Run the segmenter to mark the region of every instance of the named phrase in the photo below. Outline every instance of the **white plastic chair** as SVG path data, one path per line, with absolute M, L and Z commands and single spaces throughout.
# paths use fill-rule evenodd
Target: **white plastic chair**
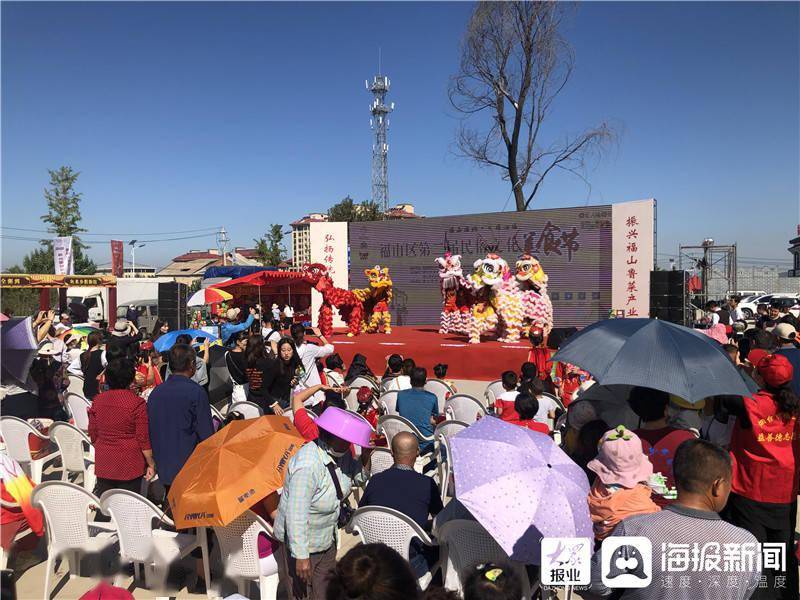
M 430 442 L 434 441 L 433 435 L 429 437 L 422 434 L 416 426 L 407 419 L 398 415 L 384 415 L 378 419 L 378 433 L 383 433 L 387 440 L 387 445 L 391 448 L 392 439 L 397 433 L 405 431 L 411 433 L 416 436 L 421 446 L 425 442 Z M 415 464 L 415 470 L 421 472 L 425 465 L 436 456 L 432 453 L 426 455 L 417 457 Z
M 385 414 L 392 415 L 398 415 L 396 406 L 398 394 L 398 390 L 396 390 L 386 392 L 379 397 L 379 405 Z
M 261 600 L 274 600 L 277 596 L 278 578 L 277 569 L 272 573 L 263 574 L 260 567 L 257 543 L 259 533 L 263 533 L 272 538 L 274 536 L 271 526 L 253 512 L 248 510 L 226 526 L 213 528 L 220 546 L 222 562 L 225 566 L 225 575 L 237 581 L 239 594 L 246 597 L 250 597 L 248 587 L 249 581 L 258 581 Z
M 340 373 L 333 370 L 325 369 L 324 372 L 327 379 L 329 385 L 336 387 L 340 387 L 344 385 L 344 376 Z
M 89 419 L 88 414 L 88 410 L 91 406 L 91 403 L 81 394 L 68 392 L 65 398 L 66 401 L 75 426 L 82 431 L 88 431 Z
M 67 393 L 74 393 L 83 396 L 84 377 L 79 375 L 71 374 L 71 372 L 68 376 L 68 386 L 66 390 Z
M 349 533 L 356 532 L 364 544 L 373 543 L 382 543 L 392 548 L 408 562 L 411 541 L 416 538 L 428 546 L 436 546 L 428 534 L 414 521 L 404 514 L 388 507 L 374 506 L 368 506 L 357 509 L 346 529 Z M 441 568 L 441 560 L 426 574 L 417 581 L 423 590 L 427 587 L 436 571 Z
M 62 422 L 54 422 L 49 429 L 50 440 L 55 443 L 59 450 L 62 460 L 62 481 L 71 481 L 71 476 L 78 475 L 84 488 L 89 492 L 93 492 L 96 481 L 94 470 L 94 449 L 88 436 L 82 431 L 73 425 Z
M 60 456 L 60 452 L 55 451 L 36 459 L 32 458 L 29 442 L 29 436 L 32 435 L 41 440 L 49 441 L 49 437 L 44 435 L 26 421 L 12 416 L 0 417 L 0 432 L 6 447 L 6 451 L 8 455 L 26 469 L 35 485 L 41 484 L 44 465 L 52 461 Z
M 386 470 L 392 467 L 394 463 L 394 459 L 391 451 L 387 448 L 375 448 L 372 452 L 370 458 L 370 477 Z
M 356 377 L 350 385 L 350 391 L 344 399 L 348 409 L 348 410 L 356 412 L 358 408 L 358 404 L 357 395 L 360 388 L 366 386 L 373 390 L 377 389 L 376 383 L 372 380 L 365 377 Z
M 80 486 L 72 483 L 60 481 L 48 481 L 34 487 L 31 498 L 32 505 L 39 507 L 44 514 L 47 532 L 48 554 L 45 579 L 44 597 L 49 599 L 51 576 L 53 575 L 55 562 L 60 556 L 66 554 L 69 561 L 69 576 L 80 575 L 80 555 L 91 554 L 99 553 L 117 542 L 116 532 L 109 531 L 105 523 L 93 523 L 89 521 L 88 514 L 91 509 L 99 509 L 101 504 L 98 498 Z M 95 527 L 100 530 L 93 536 L 90 527 Z
M 163 589 L 171 562 L 185 558 L 196 548 L 202 548 L 205 580 L 210 583 L 210 573 L 207 548 L 198 535 L 169 531 L 158 528 L 161 523 L 174 527 L 173 521 L 147 499 L 127 490 L 114 489 L 106 492 L 100 497 L 100 504 L 103 512 L 111 516 L 115 524 L 119 543 L 120 558 L 126 563 L 134 563 L 134 574 L 138 576 L 139 566 L 143 567 L 145 585 L 151 589 Z
M 490 406 L 494 404 L 497 397 L 505 391 L 502 385 L 502 380 L 497 379 L 488 384 L 486 388 L 484 393 L 484 397 L 486 401 L 486 407 Z
M 445 404 L 445 409 L 444 413 L 447 420 L 454 420 L 461 421 L 470 425 L 476 422 L 478 418 L 487 415 L 487 410 L 482 403 L 473 397 L 466 394 L 456 394 L 448 399 Z
M 455 393 L 451 386 L 442 380 L 436 379 L 428 379 L 425 384 L 424 389 L 425 390 L 430 392 L 437 396 L 438 410 L 439 414 L 443 414 L 444 410 L 445 401 Z
M 228 414 L 234 411 L 238 411 L 243 415 L 245 419 L 257 418 L 263 415 L 262 409 L 255 403 L 247 401 L 239 402 L 231 404 L 228 410 Z
M 416 426 L 407 419 L 398 415 L 383 415 L 378 420 L 378 432 L 383 433 L 386 437 L 388 446 L 391 446 L 391 441 L 396 434 L 402 431 L 406 431 L 415 435 L 420 443 L 434 441 L 433 436 L 426 436 L 422 434 Z
M 456 519 L 443 524 L 435 533 L 440 543 L 444 585 L 445 588 L 461 594 L 465 578 L 476 563 L 501 562 L 510 564 L 515 573 L 521 580 L 523 587 L 523 598 L 532 599 L 531 586 L 523 564 L 509 559 L 506 553 L 479 523 L 469 520 Z
M 214 418 L 219 419 L 220 423 L 224 422 L 225 417 L 224 416 L 215 406 L 210 404 L 210 408 L 212 417 L 212 419 Z
M 437 467 L 437 475 L 440 488 L 442 502 L 446 499 L 449 491 L 450 477 L 452 471 L 449 438 L 455 435 L 460 431 L 468 427 L 466 423 L 459 421 L 451 420 L 440 423 L 436 428 L 434 432 L 434 454 L 437 458 L 438 462 Z

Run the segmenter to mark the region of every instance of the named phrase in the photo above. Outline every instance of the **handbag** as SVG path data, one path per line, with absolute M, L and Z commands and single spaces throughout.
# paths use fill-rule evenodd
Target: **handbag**
M 336 467 L 335 463 L 331 462 L 326 464 L 328 470 L 333 481 L 339 503 L 339 512 L 337 520 L 337 528 L 345 528 L 350 521 L 354 512 L 354 509 L 344 502 L 344 498 L 338 477 L 336 474 Z

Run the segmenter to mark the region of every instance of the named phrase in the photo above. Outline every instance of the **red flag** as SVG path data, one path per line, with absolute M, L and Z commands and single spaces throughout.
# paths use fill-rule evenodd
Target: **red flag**
M 112 266 L 112 274 L 117 277 L 123 277 L 124 273 L 123 258 L 123 242 L 118 240 L 111 240 Z

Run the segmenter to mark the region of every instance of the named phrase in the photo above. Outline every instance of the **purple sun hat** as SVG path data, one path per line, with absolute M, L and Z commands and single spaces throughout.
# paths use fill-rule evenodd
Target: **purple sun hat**
M 369 447 L 372 430 L 368 422 L 356 415 L 337 407 L 330 406 L 314 421 L 318 427 L 338 437 L 361 447 Z

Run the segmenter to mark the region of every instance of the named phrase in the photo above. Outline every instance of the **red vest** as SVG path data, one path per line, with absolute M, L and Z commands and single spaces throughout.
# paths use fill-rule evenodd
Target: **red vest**
M 800 455 L 800 430 L 796 416 L 786 421 L 777 415 L 777 405 L 771 394 L 763 390 L 744 400 L 744 405 L 752 425 L 750 429 L 741 427 L 738 420 L 732 434 L 730 446 L 733 465 L 732 492 L 758 502 L 787 504 L 795 502 L 798 491 L 798 468 L 795 457 Z

